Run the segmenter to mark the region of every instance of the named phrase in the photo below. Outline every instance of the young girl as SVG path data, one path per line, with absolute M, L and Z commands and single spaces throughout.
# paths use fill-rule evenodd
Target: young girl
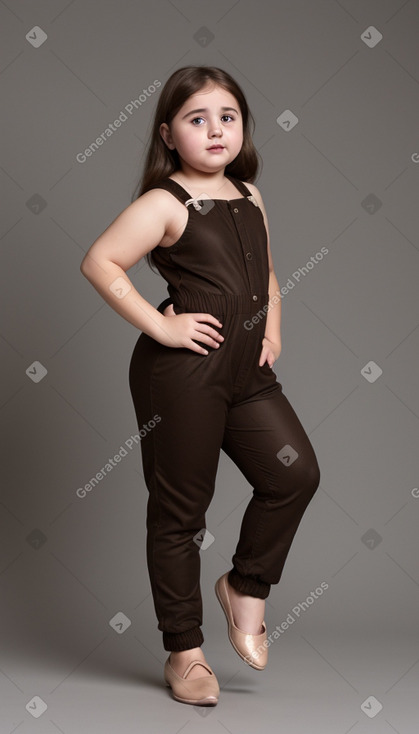
M 314 450 L 272 369 L 281 352 L 280 323 L 281 306 L 279 287 L 273 266 L 265 208 L 259 190 L 252 183 L 258 171 L 258 157 L 251 138 L 250 120 L 254 121 L 241 88 L 228 73 L 216 67 L 192 66 L 179 69 L 167 80 L 158 100 L 140 193 L 91 246 L 80 269 L 110 306 L 142 332 L 135 346 L 129 367 L 129 383 L 139 428 L 150 426 L 140 444 L 147 492 L 147 563 L 156 615 L 165 650 L 171 652 L 164 665 L 164 677 L 176 700 L 199 705 L 216 705 L 220 691 L 217 680 L 202 651 L 202 603 L 200 587 L 200 548 L 205 527 L 205 514 L 213 496 L 220 448 L 231 458 L 254 489 L 246 509 L 231 568 L 218 579 L 214 588 L 227 620 L 229 640 L 240 657 L 255 670 L 263 670 L 267 661 L 265 602 L 272 584 L 279 583 L 290 546 L 302 517 L 319 484 L 320 474 Z M 169 297 L 155 308 L 139 294 L 125 273 L 145 255 L 167 282 Z

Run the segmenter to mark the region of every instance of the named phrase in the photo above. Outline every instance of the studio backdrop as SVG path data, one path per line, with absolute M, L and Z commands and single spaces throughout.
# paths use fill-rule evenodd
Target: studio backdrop
M 191 730 L 252 732 L 262 722 L 268 732 L 413 732 L 419 662 L 418 621 L 419 415 L 418 365 L 419 329 L 419 217 L 418 58 L 419 4 L 415 0 L 232 2 L 43 1 L 1 2 L 2 190 L 1 257 L 2 468 L 0 593 L 2 601 L 1 683 L 3 731 L 50 732 L 138 731 L 139 711 L 151 722 L 147 731 L 178 731 L 189 717 Z M 229 72 L 241 85 L 255 120 L 254 141 L 263 162 L 257 181 L 268 215 L 272 254 L 282 296 L 282 352 L 273 369 L 312 442 L 321 470 L 321 484 L 298 529 L 280 583 L 273 588 L 265 606 L 272 677 L 252 675 L 228 645 L 225 621 L 212 589 L 215 581 L 229 567 L 252 488 L 227 456 L 221 453 L 214 497 L 199 537 L 206 651 L 226 691 L 258 689 L 267 698 L 256 714 L 253 696 L 232 697 L 231 712 L 186 712 L 161 694 L 161 665 L 165 655 L 155 617 L 146 563 L 145 518 L 148 495 L 142 471 L 140 441 L 154 428 L 153 417 L 138 431 L 128 383 L 128 366 L 139 331 L 114 312 L 80 273 L 80 263 L 91 244 L 129 203 L 142 172 L 153 114 L 163 85 L 175 69 L 191 64 L 217 66 Z M 127 274 L 140 294 L 156 307 L 167 295 L 166 284 L 142 259 Z

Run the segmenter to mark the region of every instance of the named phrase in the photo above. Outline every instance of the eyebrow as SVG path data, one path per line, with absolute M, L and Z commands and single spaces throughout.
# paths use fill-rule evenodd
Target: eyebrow
M 189 112 L 181 118 L 184 119 L 190 115 L 203 112 L 207 112 L 209 110 L 206 108 L 199 108 L 201 109 L 196 109 Z M 228 111 L 233 111 L 237 114 L 239 114 L 237 110 L 235 108 L 231 107 L 222 107 L 221 110 L 225 112 Z

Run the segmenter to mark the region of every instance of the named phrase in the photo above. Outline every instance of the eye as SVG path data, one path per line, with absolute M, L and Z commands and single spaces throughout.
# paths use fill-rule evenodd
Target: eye
M 204 120 L 204 118 L 202 117 L 197 117 L 193 119 L 192 118 L 191 122 L 194 126 L 198 126 L 200 125 L 195 125 L 195 122 L 198 120 Z M 230 118 L 230 120 L 234 121 L 235 118 L 229 114 L 224 114 L 221 119 L 226 118 Z

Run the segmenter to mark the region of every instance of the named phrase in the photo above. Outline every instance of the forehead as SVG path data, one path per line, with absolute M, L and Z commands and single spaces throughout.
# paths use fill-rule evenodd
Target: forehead
M 189 109 L 191 110 L 197 108 L 214 108 L 218 110 L 219 107 L 226 106 L 230 106 L 235 107 L 239 113 L 240 110 L 238 102 L 234 95 L 227 90 L 217 85 L 213 84 L 202 89 L 188 98 L 183 105 L 179 113 L 185 114 Z

